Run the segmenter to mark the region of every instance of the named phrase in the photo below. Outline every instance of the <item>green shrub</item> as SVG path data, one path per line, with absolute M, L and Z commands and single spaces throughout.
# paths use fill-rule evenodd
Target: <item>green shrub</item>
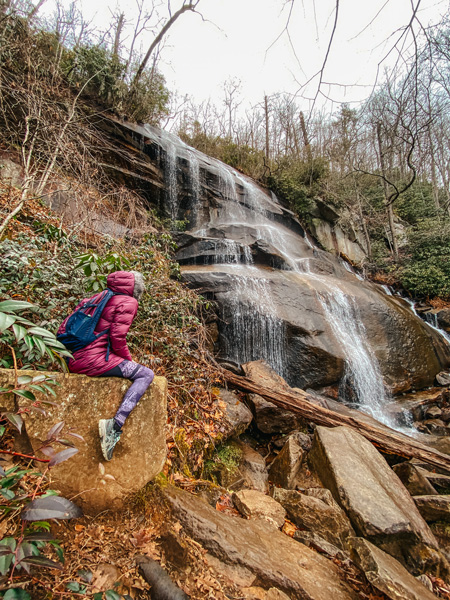
M 408 232 L 408 249 L 410 253 L 403 263 L 400 270 L 400 282 L 413 295 L 426 297 L 437 296 L 444 298 L 450 297 L 450 222 L 438 219 L 427 218 L 418 221 L 416 225 Z

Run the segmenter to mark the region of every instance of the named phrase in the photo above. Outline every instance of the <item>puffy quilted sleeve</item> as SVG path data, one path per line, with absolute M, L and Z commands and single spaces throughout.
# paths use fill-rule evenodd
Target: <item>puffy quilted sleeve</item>
M 132 323 L 136 315 L 138 307 L 138 302 L 133 298 L 127 297 L 115 307 L 113 319 L 109 331 L 111 346 L 111 351 L 115 354 L 127 360 L 132 360 L 132 358 L 126 343 L 126 337 Z

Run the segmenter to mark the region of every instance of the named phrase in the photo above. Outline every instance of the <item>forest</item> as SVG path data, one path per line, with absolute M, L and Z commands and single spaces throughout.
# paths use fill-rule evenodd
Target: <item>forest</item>
M 243 451 L 225 441 L 230 434 L 221 393 L 226 386 L 224 373 L 213 356 L 212 326 L 215 302 L 198 295 L 180 281 L 180 266 L 174 259 L 176 240 L 188 226 L 135 187 L 129 187 L 127 165 L 136 158 L 132 143 L 115 146 L 103 127 L 107 118 L 133 126 L 148 124 L 176 134 L 187 144 L 252 178 L 298 217 L 303 232 L 313 232 L 319 204 L 332 214 L 334 223 L 358 241 L 365 259 L 350 265 L 358 275 L 437 308 L 448 307 L 450 293 L 450 17 L 426 28 L 413 16 L 402 29 L 408 47 L 398 46 L 396 61 L 382 70 L 366 100 L 357 104 L 327 105 L 282 92 L 265 96 L 255 106 L 247 107 L 238 78 L 224 80 L 222 99 L 199 102 L 168 87 L 159 63 L 173 23 L 183 24 L 186 13 L 201 13 L 201 0 L 184 0 L 176 11 L 167 3 L 137 1 L 133 19 L 119 9 L 111 10 L 103 29 L 86 19 L 76 1 L 46 11 L 46 0 L 0 0 L 0 368 L 14 374 L 14 382 L 0 389 L 0 399 L 12 395 L 21 407 L 14 411 L 1 409 L 0 432 L 3 456 L 0 468 L 0 492 L 4 514 L 0 522 L 0 594 L 6 600 L 29 600 L 36 589 L 42 598 L 90 596 L 97 600 L 144 597 L 148 588 L 129 558 L 146 552 L 161 563 L 160 538 L 167 534 L 186 544 L 175 549 L 189 559 L 192 571 L 182 573 L 162 562 L 192 598 L 232 598 L 219 575 L 206 566 L 205 551 L 181 531 L 179 522 L 167 524 L 167 505 L 161 502 L 158 490 L 170 483 L 189 491 L 218 490 L 242 458 Z M 152 368 L 158 377 L 167 378 L 167 459 L 156 483 L 139 490 L 118 520 L 109 515 L 49 526 L 50 516 L 30 525 L 19 515 L 38 497 L 54 494 L 46 477 L 32 468 L 33 455 L 17 451 L 15 439 L 29 413 L 47 415 L 35 396 L 51 396 L 57 385 L 51 373 L 65 370 L 64 351 L 54 340 L 58 325 L 83 296 L 105 289 L 107 274 L 117 270 L 139 270 L 149 284 L 128 340 L 134 359 Z M 77 453 L 77 431 L 62 434 L 63 425 L 50 423 L 41 461 L 53 467 Z M 332 560 L 344 579 L 363 598 L 387 599 L 337 553 Z M 97 591 L 99 560 L 116 564 L 122 573 L 120 586 Z M 288 438 L 276 432 L 270 439 L 258 432 L 272 461 Z M 306 447 L 297 451 L 302 458 L 310 451 L 313 427 L 307 419 L 296 434 Z M 435 569 L 429 583 L 440 598 L 450 598 L 450 589 Z M 229 494 L 217 499 L 216 512 L 236 516 Z M 280 534 L 290 538 L 303 529 L 287 521 Z M 63 198 L 71 199 L 71 218 L 56 211 Z M 448 410 L 447 388 L 439 395 L 441 413 Z M 105 486 L 111 479 L 100 464 L 98 478 Z M 22 368 L 45 372 L 34 378 L 19 373 Z M 242 404 L 243 394 L 232 394 L 232 404 Z M 112 155 L 120 168 L 111 170 Z M 265 600 L 285 597 L 264 595 Z

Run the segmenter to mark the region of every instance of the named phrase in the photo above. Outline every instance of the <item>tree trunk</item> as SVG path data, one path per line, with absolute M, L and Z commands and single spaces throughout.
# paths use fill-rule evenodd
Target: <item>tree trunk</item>
M 342 415 L 317 404 L 317 400 L 306 392 L 300 390 L 278 391 L 264 387 L 245 377 L 238 376 L 227 370 L 223 370 L 224 379 L 234 386 L 244 391 L 257 394 L 280 408 L 294 412 L 308 421 L 322 426 L 333 427 L 345 425 L 355 430 L 371 442 L 380 450 L 386 453 L 406 458 L 417 458 L 433 466 L 450 470 L 450 456 L 431 449 L 425 445 L 413 439 L 398 433 L 382 425 L 378 428 L 374 425 L 370 425 L 361 418 Z
M 265 126 L 265 150 L 266 160 L 268 161 L 270 157 L 269 140 L 269 118 L 268 99 L 266 95 L 264 98 Z
M 392 249 L 395 262 L 398 262 L 398 246 L 395 229 L 393 210 L 392 205 L 389 201 L 388 184 L 386 178 L 386 172 L 384 155 L 382 147 L 381 132 L 381 123 L 377 122 L 377 137 L 379 152 L 380 167 L 382 175 L 383 187 L 385 199 L 385 203 L 388 219 L 389 228 L 391 236 Z
M 311 163 L 312 161 L 312 156 L 310 144 L 306 128 L 306 126 L 303 112 L 301 110 L 300 115 L 300 122 L 302 133 L 308 161 Z
M 124 19 L 125 15 L 122 11 L 119 16 L 116 29 L 113 48 L 113 56 L 115 56 L 118 60 L 119 56 L 119 51 L 121 35 L 124 24 Z
M 194 2 L 190 0 L 188 4 L 184 4 L 180 9 L 173 14 L 163 27 L 150 46 L 144 58 L 139 66 L 132 82 L 132 90 L 137 85 L 141 77 L 151 55 L 155 48 L 156 48 L 170 28 L 182 14 L 188 11 L 195 12 L 195 9 L 199 1 Z

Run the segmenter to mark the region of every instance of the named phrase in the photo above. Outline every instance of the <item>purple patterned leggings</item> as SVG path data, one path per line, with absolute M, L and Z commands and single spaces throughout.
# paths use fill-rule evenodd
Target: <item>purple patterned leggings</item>
M 103 377 L 121 377 L 134 381 L 125 394 L 123 399 L 114 417 L 116 424 L 122 429 L 126 419 L 137 404 L 153 380 L 154 374 L 152 370 L 133 361 L 124 360 L 118 366 L 100 375 Z

